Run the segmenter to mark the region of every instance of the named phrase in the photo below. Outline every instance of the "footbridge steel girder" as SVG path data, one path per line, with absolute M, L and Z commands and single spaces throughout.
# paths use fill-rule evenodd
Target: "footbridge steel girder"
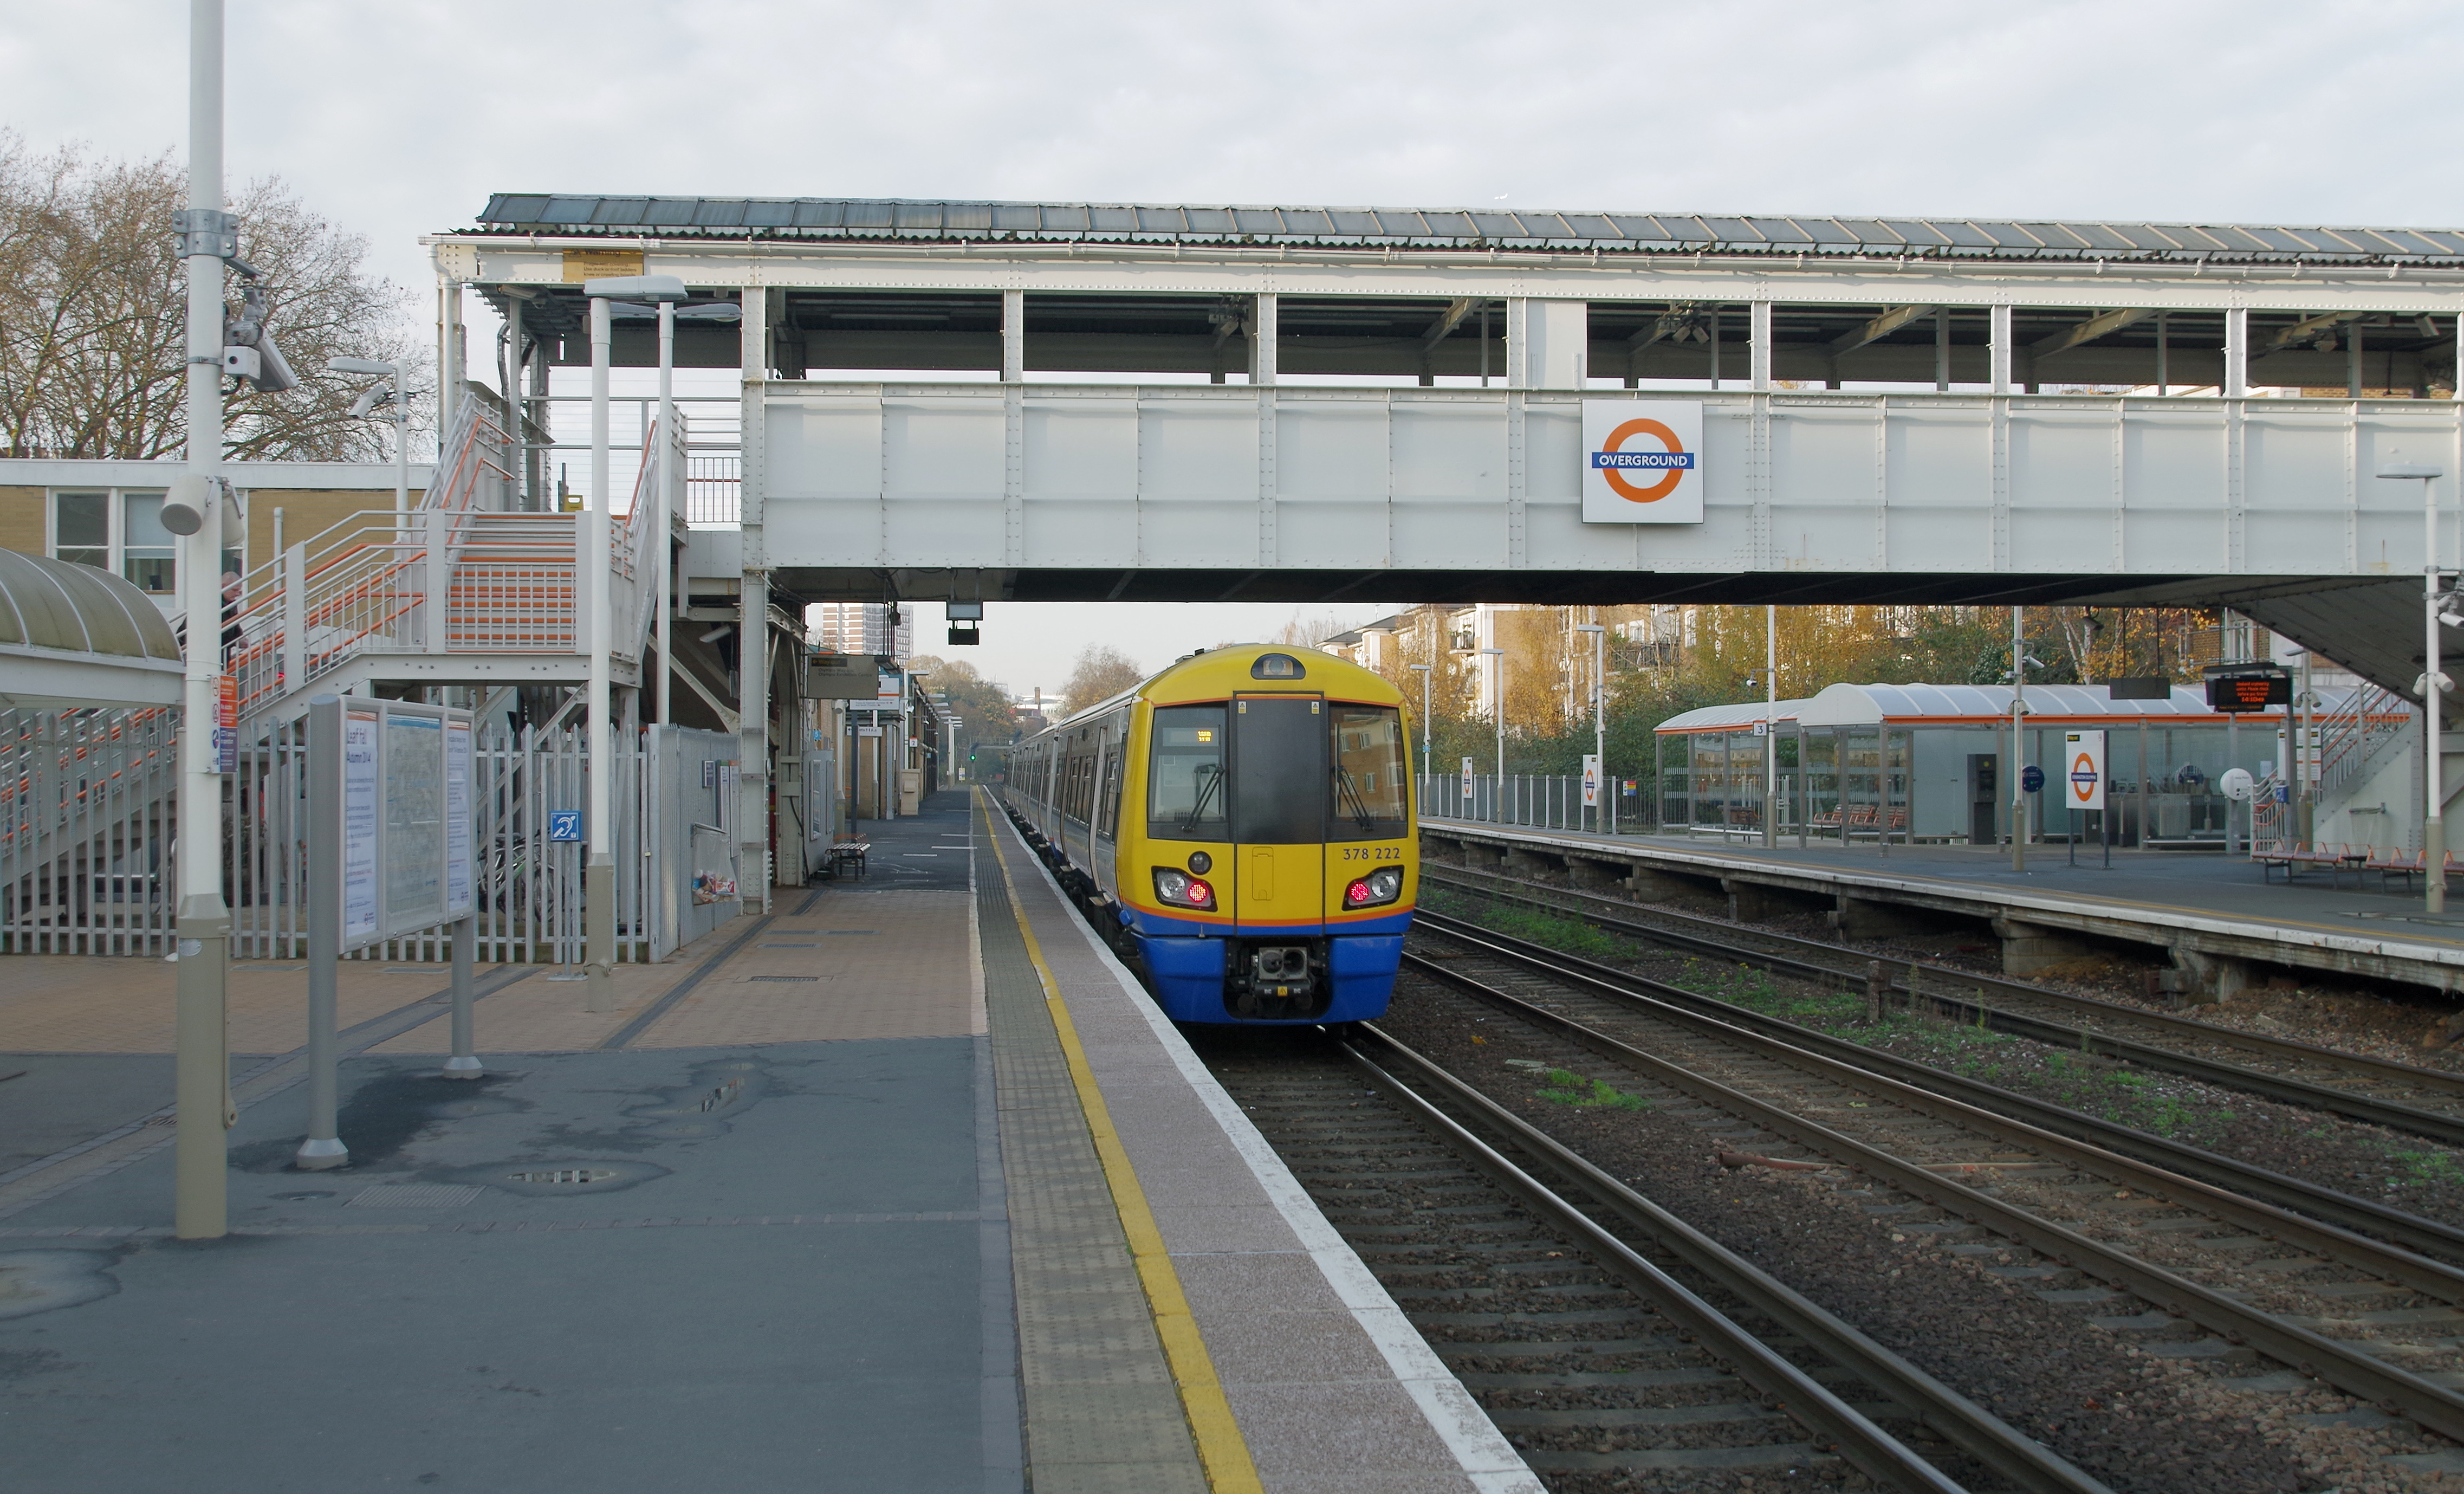
M 581 281 L 597 273 L 668 273 L 741 309 L 740 328 L 701 326 L 688 361 L 743 369 L 740 582 L 807 598 L 1704 601 L 2230 604 L 2400 691 L 2418 675 L 2419 488 L 2372 480 L 2393 464 L 2441 466 L 2431 496 L 2456 513 L 2464 231 L 2232 225 L 1829 220 L 1235 207 L 500 195 L 473 231 L 429 238 L 441 275 L 521 314 L 551 362 L 577 358 Z M 1624 396 L 1702 404 L 1701 524 L 1584 523 L 1582 402 Z

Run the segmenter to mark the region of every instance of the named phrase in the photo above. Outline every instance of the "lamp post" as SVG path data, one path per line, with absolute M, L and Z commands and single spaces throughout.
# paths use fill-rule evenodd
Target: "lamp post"
M 2012 865 L 2013 871 L 2024 871 L 2027 829 L 2027 799 L 2022 783 L 2023 769 L 2024 675 L 2026 662 L 2023 635 L 2023 607 L 2012 607 L 2012 662 L 2010 675 L 2013 682 L 2011 771 L 2012 809 Z
M 395 509 L 398 518 L 408 513 L 407 489 L 407 460 L 408 395 L 398 363 L 355 358 L 332 358 L 326 362 L 327 370 L 344 374 L 384 376 L 385 383 L 366 390 L 353 406 L 352 413 L 364 416 L 383 410 L 382 417 L 395 426 L 396 470 Z
M 1432 775 L 1432 744 L 1430 725 L 1431 681 L 1434 666 L 1429 664 L 1414 664 L 1407 668 L 1421 674 L 1423 689 L 1423 709 L 1419 725 L 1422 742 L 1423 770 L 1422 777 L 1425 782 Z
M 2381 470 L 2376 476 L 2386 480 L 2419 480 L 2422 484 L 2425 535 L 2425 670 L 2418 684 L 2424 710 L 2424 770 L 2425 802 L 2422 841 L 2427 912 L 2443 912 L 2446 889 L 2444 875 L 2445 852 L 2440 696 L 2453 683 L 2441 670 L 2442 579 L 2437 532 L 2438 510 L 2433 481 L 2443 474 L 2440 468 L 2419 465 L 2393 465 Z
M 1776 821 L 1774 811 L 1776 787 L 1776 604 L 1766 604 L 1766 674 L 1767 704 L 1764 751 L 1766 771 L 1764 809 L 1764 843 L 1767 848 L 1776 848 Z
M 223 211 L 223 0 L 190 0 L 188 208 L 181 248 L 187 275 L 185 483 L 197 494 L 198 527 L 183 538 L 177 571 L 187 626 L 177 792 L 174 1185 L 175 1234 L 182 1239 L 220 1239 L 228 1228 L 229 1044 L 227 997 L 230 912 L 222 894 L 222 783 L 215 731 L 221 655 L 221 469 L 223 437 L 224 253 L 232 224 Z
M 1605 626 L 1598 624 L 1574 625 L 1573 632 L 1591 634 L 1595 646 L 1591 690 L 1592 713 L 1595 718 L 1595 762 L 1594 826 L 1595 830 L 1603 828 L 1606 823 L 1606 810 L 1613 800 L 1608 791 L 1608 777 L 1605 760 L 1605 724 L 1603 681 Z
M 1498 648 L 1485 648 L 1475 651 L 1492 657 L 1492 715 L 1495 728 L 1496 782 L 1492 797 L 1492 819 L 1496 818 L 1504 789 L 1506 760 L 1504 755 L 1504 723 L 1503 660 L 1506 650 Z

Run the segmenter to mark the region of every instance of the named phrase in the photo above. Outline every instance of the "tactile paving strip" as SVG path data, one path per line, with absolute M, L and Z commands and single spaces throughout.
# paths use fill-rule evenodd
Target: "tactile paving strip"
M 1209 1487 L 1111 1197 L 997 861 L 985 857 L 976 876 L 981 955 L 1010 1222 L 1028 1462 L 1036 1494 L 1110 1494 L 1113 1491 L 1204 1494 Z

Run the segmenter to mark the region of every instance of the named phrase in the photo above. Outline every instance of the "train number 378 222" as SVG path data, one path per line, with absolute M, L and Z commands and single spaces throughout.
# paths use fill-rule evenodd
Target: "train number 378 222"
M 1343 846 L 1341 859 L 1346 862 L 1356 861 L 1391 862 L 1400 860 L 1403 853 L 1401 846 Z

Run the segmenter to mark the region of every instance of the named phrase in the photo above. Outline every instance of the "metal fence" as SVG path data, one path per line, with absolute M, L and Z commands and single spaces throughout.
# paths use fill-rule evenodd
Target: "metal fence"
M 1579 776 L 1473 775 L 1467 780 L 1459 774 L 1421 775 L 1419 800 L 1423 817 L 1531 827 L 1628 834 L 1653 834 L 1659 829 L 1653 802 L 1640 781 L 1611 777 L 1604 785 L 1609 792 L 1597 809 L 1582 803 L 1582 781 Z M 1629 796 L 1623 790 L 1628 781 L 1637 781 L 1639 793 Z
M 83 955 L 169 954 L 177 903 L 172 848 L 177 712 L 0 713 L 0 952 Z M 738 912 L 737 849 L 727 826 L 737 745 L 731 735 L 660 728 L 613 753 L 619 961 L 656 960 Z M 583 843 L 546 840 L 549 812 L 584 808 L 588 800 L 587 735 L 578 727 L 515 730 L 482 726 L 474 759 L 476 955 L 481 961 L 577 965 L 583 961 Z M 306 956 L 306 721 L 264 720 L 244 724 L 236 772 L 224 780 L 226 880 L 234 958 L 297 959 Z M 407 962 L 448 959 L 450 932 L 442 927 L 368 947 L 352 957 Z
M 169 894 L 171 824 L 168 805 L 176 771 L 176 714 L 166 710 L 69 713 L 0 712 L 0 948 L 9 952 L 72 955 L 161 955 L 169 951 L 175 905 Z

